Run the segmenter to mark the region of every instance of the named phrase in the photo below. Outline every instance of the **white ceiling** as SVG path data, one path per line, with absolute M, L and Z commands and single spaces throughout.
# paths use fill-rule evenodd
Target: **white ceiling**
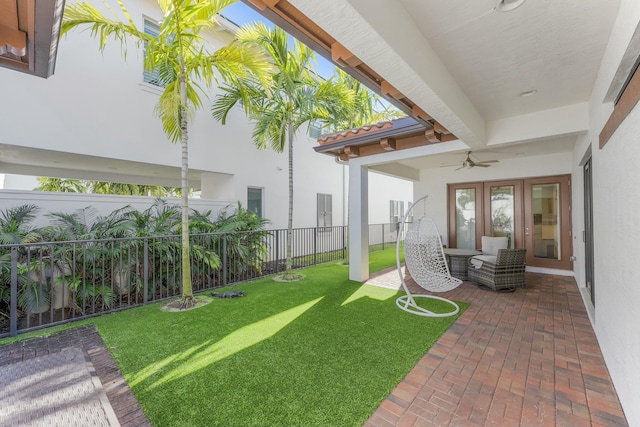
M 588 130 L 589 116 L 587 107 L 620 6 L 620 0 L 527 0 L 519 7 L 506 13 L 495 10 L 499 0 L 324 0 L 288 0 L 405 95 L 456 135 L 482 159 L 481 151 L 491 148 L 505 151 L 505 160 L 511 156 L 510 145 L 517 144 L 519 157 L 572 151 L 578 136 Z M 457 155 L 438 154 L 397 162 L 417 169 L 464 160 L 464 150 L 457 149 Z M 528 91 L 536 91 L 530 96 L 519 95 Z M 493 144 L 507 144 L 504 149 Z
M 475 162 L 480 162 L 490 160 L 506 161 L 510 159 L 525 157 L 571 152 L 576 140 L 576 135 L 567 135 L 561 137 L 539 141 L 516 144 L 504 144 L 497 147 L 489 147 L 485 149 L 477 150 L 471 150 L 471 159 Z M 467 150 L 463 149 L 444 153 L 410 158 L 397 161 L 395 162 L 402 165 L 416 169 L 450 166 L 453 168 L 461 166 L 466 157 Z
M 452 76 L 485 120 L 493 120 L 588 101 L 619 6 L 619 0 L 529 0 L 511 12 L 495 12 L 496 0 L 399 0 Z M 534 96 L 522 97 L 518 94 L 531 90 L 538 90 Z

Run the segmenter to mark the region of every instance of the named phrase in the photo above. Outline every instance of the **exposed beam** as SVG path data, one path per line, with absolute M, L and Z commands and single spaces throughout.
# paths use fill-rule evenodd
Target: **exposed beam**
M 360 151 L 359 147 L 345 147 L 344 150 L 344 152 L 349 158 L 358 157 L 360 156 Z
M 382 95 L 387 96 L 389 96 L 395 99 L 399 99 L 404 98 L 400 91 L 393 87 L 390 83 L 386 81 L 382 81 L 380 85 L 380 90 Z
M 355 56 L 341 44 L 336 42 L 331 45 L 331 56 L 333 61 L 349 67 L 356 67 L 363 62 Z
M 450 134 L 450 132 L 443 126 L 438 122 L 434 120 L 433 123 L 433 127 L 435 131 L 435 132 L 443 134 Z
M 393 138 L 384 138 L 380 140 L 380 145 L 383 149 L 385 151 L 392 151 L 396 150 L 396 140 Z
M 414 105 L 412 110 L 413 114 L 414 117 L 419 118 L 425 121 L 429 121 L 433 120 L 432 117 L 419 107 L 416 105 Z
M 437 143 L 442 142 L 442 134 L 437 132 L 433 129 L 429 129 L 425 131 L 425 135 L 429 143 Z
M 0 1 L 0 55 L 5 55 L 10 54 L 19 57 L 25 56 L 27 52 L 27 33 L 21 30 L 19 24 L 18 6 L 16 1 L 11 0 L 9 1 Z
M 256 7 L 262 11 L 263 11 L 268 7 L 272 8 L 273 7 L 281 0 L 247 0 L 249 1 Z
M 22 57 L 26 55 L 27 51 L 26 47 L 27 43 L 26 33 L 17 29 L 13 29 L 3 25 L 0 25 L 0 55 L 12 54 L 18 57 Z

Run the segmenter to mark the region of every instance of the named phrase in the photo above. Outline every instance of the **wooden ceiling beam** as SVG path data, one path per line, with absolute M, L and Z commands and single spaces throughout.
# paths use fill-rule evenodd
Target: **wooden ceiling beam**
M 415 104 L 412 109 L 413 116 L 417 118 L 421 119 L 425 121 L 429 121 L 433 120 L 432 117 L 419 107 Z
M 382 95 L 384 95 L 389 96 L 397 100 L 404 98 L 404 97 L 400 91 L 398 90 L 388 82 L 383 80 L 380 84 L 380 90 Z
M 266 7 L 272 8 L 281 0 L 249 0 L 255 7 L 262 11 L 263 11 L 268 8 Z
M 437 143 L 442 142 L 442 134 L 437 132 L 433 129 L 429 129 L 425 131 L 425 135 L 429 143 Z
M 360 151 L 359 147 L 355 146 L 348 146 L 344 148 L 344 152 L 349 158 L 353 158 L 361 156 L 360 155 Z
M 354 55 L 349 50 L 339 43 L 337 41 L 331 45 L 331 56 L 333 61 L 349 67 L 354 68 L 362 64 L 362 61 Z
M 384 138 L 380 140 L 380 145 L 383 149 L 385 151 L 395 151 L 396 149 L 396 140 L 393 138 Z
M 449 131 L 443 126 L 438 122 L 434 120 L 433 123 L 433 127 L 436 132 L 439 133 L 447 135 L 451 134 L 451 132 Z

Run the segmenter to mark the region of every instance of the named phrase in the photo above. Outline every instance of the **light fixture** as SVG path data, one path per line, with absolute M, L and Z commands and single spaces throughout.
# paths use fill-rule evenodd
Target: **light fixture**
M 528 97 L 533 95 L 537 93 L 537 90 L 533 89 L 532 90 L 528 90 L 520 93 L 519 96 L 522 97 Z
M 525 1 L 526 0 L 500 0 L 493 10 L 495 10 L 499 12 L 508 12 L 513 10 L 517 8 L 522 5 Z

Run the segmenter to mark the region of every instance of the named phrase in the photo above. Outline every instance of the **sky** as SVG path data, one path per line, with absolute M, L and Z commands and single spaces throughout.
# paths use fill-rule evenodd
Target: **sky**
M 238 1 L 222 10 L 221 14 L 234 23 L 240 26 L 250 23 L 260 21 L 264 22 L 269 27 L 273 27 L 274 24 L 252 9 L 240 1 Z M 316 72 L 321 76 L 328 79 L 334 72 L 335 66 L 329 61 L 320 55 L 316 53 L 316 62 L 313 64 Z

